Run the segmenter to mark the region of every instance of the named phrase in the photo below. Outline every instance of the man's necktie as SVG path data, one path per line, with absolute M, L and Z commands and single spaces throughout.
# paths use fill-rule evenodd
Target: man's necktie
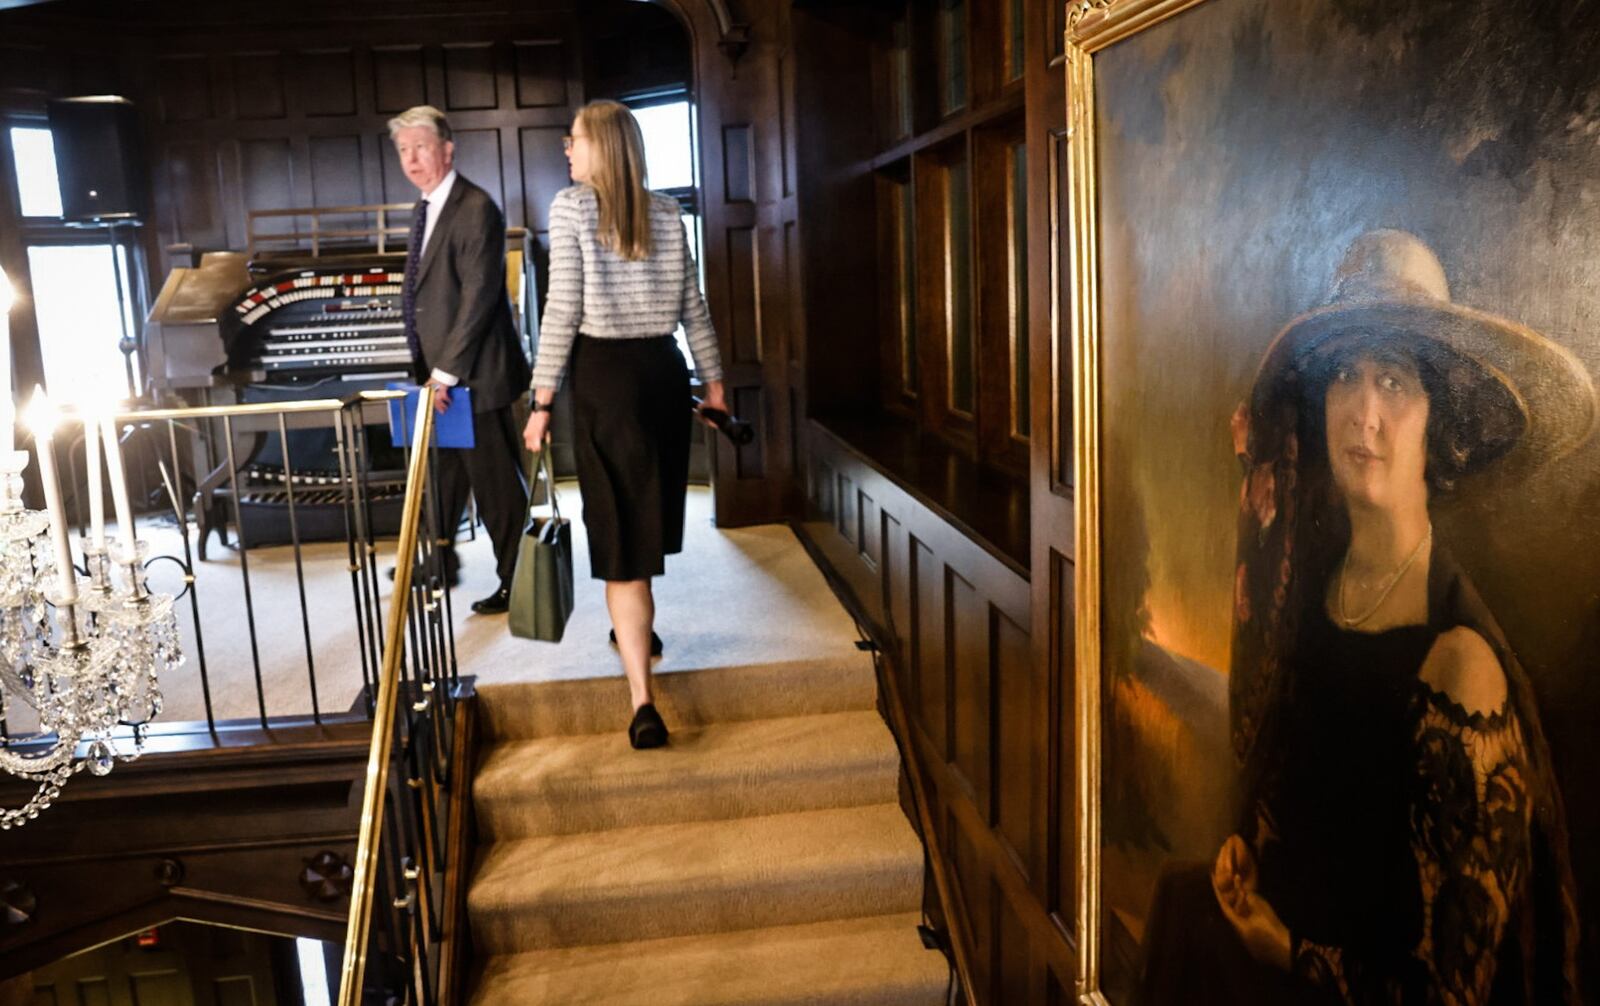
M 420 373 L 425 363 L 416 324 L 416 288 L 427 218 L 427 199 L 420 199 L 413 210 L 413 219 L 404 273 L 402 301 L 402 311 L 405 337 L 413 360 L 413 370 Z

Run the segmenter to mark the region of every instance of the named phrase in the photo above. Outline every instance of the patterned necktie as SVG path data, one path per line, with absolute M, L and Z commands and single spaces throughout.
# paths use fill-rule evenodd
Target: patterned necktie
M 420 199 L 413 210 L 413 220 L 405 265 L 402 300 L 402 311 L 405 337 L 412 356 L 414 370 L 420 373 L 423 368 L 423 354 L 416 324 L 416 288 L 427 218 L 427 199 Z

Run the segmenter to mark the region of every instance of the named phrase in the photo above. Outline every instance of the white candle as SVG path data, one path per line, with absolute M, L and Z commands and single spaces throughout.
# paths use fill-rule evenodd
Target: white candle
M 119 541 L 122 547 L 124 561 L 133 561 L 135 553 L 135 531 L 134 518 L 129 499 L 125 473 L 118 435 L 118 425 L 114 417 L 108 416 L 101 426 L 104 438 L 105 458 L 109 473 L 114 506 L 118 523 Z
M 92 412 L 86 412 L 83 419 L 85 454 L 88 477 L 88 493 L 90 513 L 90 542 L 95 550 L 104 553 L 106 545 L 102 471 L 101 422 L 99 416 Z
M 71 603 L 77 600 L 76 577 L 70 547 L 66 514 L 52 450 L 53 432 L 56 417 L 41 389 L 37 389 L 30 408 L 35 448 L 50 524 L 56 558 L 58 595 L 54 600 L 63 603 Z
M 0 389 L 3 393 L 4 403 L 0 408 L 0 452 L 11 452 L 14 448 L 14 426 L 16 413 L 13 396 L 10 329 L 9 316 L 13 300 L 13 290 L 4 270 L 0 267 Z

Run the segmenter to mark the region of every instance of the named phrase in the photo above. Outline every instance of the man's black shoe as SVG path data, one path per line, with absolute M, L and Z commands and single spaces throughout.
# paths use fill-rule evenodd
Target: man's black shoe
M 471 604 L 472 611 L 479 614 L 496 614 L 505 613 L 509 607 L 510 586 L 502 584 L 494 593 Z

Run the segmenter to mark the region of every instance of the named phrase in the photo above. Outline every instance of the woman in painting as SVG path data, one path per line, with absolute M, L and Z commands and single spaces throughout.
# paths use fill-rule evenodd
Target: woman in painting
M 1563 808 L 1529 680 L 1482 600 L 1433 528 L 1429 504 L 1488 469 L 1519 470 L 1560 457 L 1588 435 L 1595 418 L 1595 389 L 1581 365 L 1553 342 L 1515 323 L 1450 303 L 1444 274 L 1432 251 L 1410 233 L 1377 230 L 1356 238 L 1340 267 L 1331 303 L 1292 321 L 1268 349 L 1249 401 L 1235 418 L 1235 446 L 1247 469 L 1241 500 L 1230 695 L 1233 742 L 1242 766 L 1243 815 L 1209 869 L 1164 877 L 1152 913 L 1141 991 L 1146 1003 L 1575 1003 L 1577 922 Z

